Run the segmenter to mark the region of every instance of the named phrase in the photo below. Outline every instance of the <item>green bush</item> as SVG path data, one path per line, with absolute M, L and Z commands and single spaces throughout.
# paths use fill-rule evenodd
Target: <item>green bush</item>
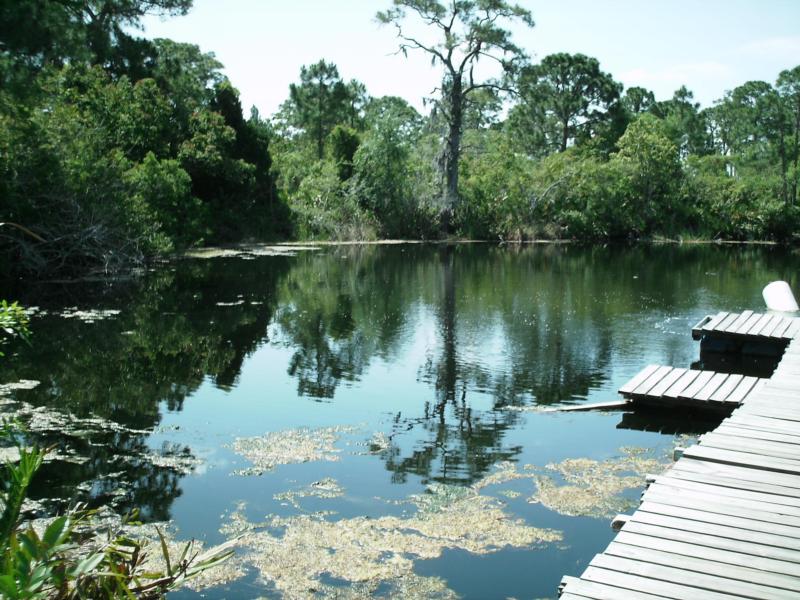
M 320 239 L 374 239 L 376 224 L 370 214 L 359 206 L 353 195 L 348 193 L 347 184 L 340 182 L 337 165 L 330 161 L 322 160 L 314 163 L 300 183 L 296 193 L 290 200 L 289 204 L 294 214 L 296 232 L 301 238 Z
M 188 173 L 182 168 L 176 159 L 157 159 L 151 151 L 144 158 L 142 162 L 133 166 L 124 176 L 136 201 L 148 206 L 152 212 L 166 238 L 160 250 L 165 251 L 172 245 L 181 247 L 199 244 L 208 233 L 204 228 L 207 219 L 205 206 L 191 194 L 191 179 Z
M 332 159 L 336 165 L 339 178 L 342 182 L 351 178 L 354 172 L 354 157 L 358 149 L 361 142 L 360 136 L 355 129 L 342 125 L 337 125 L 332 131 L 329 138 L 329 143 Z
M 490 130 L 483 132 L 474 132 L 465 141 L 473 149 L 465 154 L 460 170 L 460 184 L 462 199 L 456 214 L 456 220 L 459 231 L 467 237 L 482 239 L 522 239 L 530 236 L 534 227 L 533 161 L 526 156 L 514 151 L 511 141 L 504 132 Z
M 682 193 L 693 208 L 693 221 L 701 235 L 719 239 L 746 240 L 758 240 L 769 239 L 781 241 L 793 240 L 800 225 L 800 217 L 797 207 L 785 205 L 781 199 L 781 182 L 778 176 L 772 175 L 739 177 L 728 175 L 716 157 L 706 157 L 701 160 L 691 161 Z

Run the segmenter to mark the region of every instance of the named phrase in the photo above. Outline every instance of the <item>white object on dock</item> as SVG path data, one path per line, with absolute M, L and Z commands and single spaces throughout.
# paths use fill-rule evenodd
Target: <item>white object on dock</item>
M 762 294 L 768 309 L 778 311 L 790 312 L 800 310 L 793 294 L 787 282 L 783 281 L 774 281 L 767 285 L 763 290 Z

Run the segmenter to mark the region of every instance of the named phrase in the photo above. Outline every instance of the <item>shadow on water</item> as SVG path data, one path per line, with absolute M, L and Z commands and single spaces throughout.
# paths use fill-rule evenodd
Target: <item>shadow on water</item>
M 616 429 L 623 429 L 674 435 L 699 435 L 704 434 L 718 427 L 727 414 L 721 413 L 710 413 L 706 411 L 698 411 L 682 410 L 678 412 L 674 410 L 654 408 L 637 408 L 636 411 L 623 413 L 620 422 L 616 425 Z
M 701 350 L 699 360 L 692 363 L 692 369 L 705 370 L 763 378 L 770 378 L 779 364 L 781 357 L 751 355 L 738 352 L 720 352 Z

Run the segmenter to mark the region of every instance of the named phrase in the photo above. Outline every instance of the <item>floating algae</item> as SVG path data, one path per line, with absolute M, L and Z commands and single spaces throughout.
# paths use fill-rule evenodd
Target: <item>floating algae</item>
M 330 521 L 319 515 L 303 515 L 288 517 L 271 517 L 261 528 L 248 526 L 240 512 L 232 513 L 231 520 L 236 524 L 228 530 L 241 535 L 241 545 L 247 548 L 243 560 L 257 569 L 264 580 L 271 581 L 280 592 L 291 598 L 332 597 L 368 597 L 371 592 L 388 587 L 393 595 L 415 598 L 455 598 L 440 579 L 416 576 L 413 572 L 414 560 L 438 558 L 446 548 L 462 549 L 477 554 L 488 554 L 507 546 L 526 547 L 533 544 L 559 541 L 562 535 L 556 531 L 531 527 L 505 513 L 499 500 L 479 494 L 474 488 L 443 485 L 434 485 L 425 493 L 409 498 L 418 509 L 413 516 L 404 518 L 389 516 L 374 518 L 360 517 Z M 332 578 L 349 585 L 348 589 L 325 584 L 323 580 Z
M 561 514 L 571 516 L 584 516 L 608 518 L 635 507 L 638 502 L 622 495 L 626 490 L 642 487 L 646 473 L 659 473 L 667 467 L 668 463 L 646 455 L 644 450 L 635 448 L 622 448 L 620 457 L 603 461 L 598 461 L 586 458 L 568 459 L 556 464 L 549 464 L 544 468 L 549 473 L 560 477 L 566 483 L 560 486 L 550 475 L 540 474 L 533 475 L 537 490 L 528 502 L 539 503 Z
M 519 479 L 529 479 L 531 475 L 517 471 L 515 464 L 509 461 L 504 461 L 495 465 L 495 471 L 473 484 L 473 489 L 480 490 L 487 486 L 500 484 Z
M 388 449 L 391 444 L 391 438 L 382 432 L 374 432 L 367 444 L 370 453 L 379 453 Z
M 200 591 L 236 580 L 244 576 L 245 572 L 240 561 L 234 556 L 207 570 L 203 571 L 185 582 L 184 586 L 195 591 Z M 161 541 L 154 526 L 150 525 L 135 526 L 127 532 L 143 543 L 145 560 L 142 567 L 144 571 L 167 572 L 167 567 L 161 547 Z M 186 544 L 191 542 L 191 548 L 187 556 L 201 555 L 204 550 L 204 544 L 196 540 L 187 541 L 175 539 L 175 532 L 169 524 L 159 524 L 159 529 L 164 536 L 168 553 L 172 561 L 181 556 Z
M 234 441 L 233 450 L 253 463 L 253 467 L 233 471 L 237 475 L 259 475 L 279 465 L 294 464 L 316 461 L 339 461 L 339 451 L 334 445 L 342 434 L 356 432 L 358 428 L 342 426 L 315 429 L 303 428 L 273 432 L 260 437 L 238 438 Z
M 393 597 L 408 600 L 455 600 L 460 597 L 447 587 L 446 581 L 440 578 L 431 576 L 420 576 L 413 573 L 407 573 L 389 582 L 374 581 L 360 582 L 353 584 L 346 588 L 332 586 L 323 584 L 316 595 L 325 598 L 334 598 L 338 600 L 366 600 L 378 597 L 389 598 Z
M 515 480 L 530 480 L 536 487 L 535 493 L 527 500 L 531 503 L 537 503 L 566 516 L 610 517 L 636 506 L 637 502 L 624 496 L 625 491 L 643 486 L 645 474 L 662 472 L 669 464 L 666 456 L 661 460 L 654 457 L 647 449 L 627 447 L 620 449 L 620 456 L 613 459 L 598 461 L 586 458 L 574 458 L 542 467 L 526 464 L 519 471 L 514 463 L 508 462 L 498 463 L 494 471 L 472 485 L 472 489 L 479 491 L 489 486 L 502 484 Z M 519 497 L 521 493 L 515 490 L 502 490 L 495 493 L 510 499 Z
M 0 402 L 0 424 L 4 418 L 11 418 L 21 425 L 26 434 L 57 437 L 70 440 L 67 445 L 46 453 L 45 462 L 59 461 L 81 464 L 91 459 L 70 446 L 88 446 L 107 445 L 102 440 L 112 434 L 149 435 L 153 429 L 136 429 L 124 426 L 112 420 L 94 416 L 88 417 L 79 417 L 69 412 L 63 412 L 47 406 L 34 406 L 28 403 L 9 399 L 6 403 Z M 126 462 L 138 464 L 145 462 L 183 474 L 192 473 L 202 462 L 188 447 L 166 444 L 159 450 L 150 450 L 143 446 L 133 445 L 134 451 L 112 457 Z M 36 382 L 19 382 L 5 385 L 5 390 L 22 389 L 31 389 Z M 0 462 L 4 457 L 14 462 L 20 459 L 14 449 L 0 449 Z
M 296 256 L 299 251 L 306 251 L 319 250 L 320 248 L 316 246 L 304 245 L 274 245 L 250 244 L 227 248 L 217 247 L 209 247 L 190 250 L 181 255 L 185 258 L 205 259 L 238 257 L 239 258 L 250 258 L 260 256 Z
M 20 459 L 20 449 L 14 445 L 10 447 L 0 447 L 0 463 L 4 464 L 7 463 L 17 463 Z
M 122 432 L 134 434 L 149 434 L 151 430 L 144 430 L 128 428 L 114 421 L 98 417 L 79 417 L 69 412 L 63 412 L 47 406 L 41 406 L 35 407 L 27 402 L 14 402 L 13 416 L 22 423 L 27 431 L 33 433 L 51 433 L 81 437 L 85 437 L 87 434 L 105 432 Z
M 297 509 L 302 510 L 299 499 L 311 497 L 321 499 L 330 499 L 342 497 L 344 494 L 344 489 L 339 485 L 337 481 L 331 478 L 327 478 L 311 483 L 310 485 L 298 490 L 292 490 L 274 495 L 273 498 L 278 501 L 285 502 Z
M 267 521 L 261 522 L 253 522 L 248 520 L 244 513 L 246 506 L 246 502 L 238 502 L 234 510 L 227 514 L 227 518 L 218 531 L 229 539 L 240 537 L 242 534 L 267 527 L 271 524 Z
M 18 380 L 20 381 L 10 383 L 0 384 L 0 396 L 6 396 L 10 393 L 17 390 L 28 390 L 33 389 L 41 383 L 35 380 Z
M 194 456 L 188 448 L 182 448 L 179 450 L 165 450 L 160 453 L 154 452 L 139 455 L 138 458 L 152 464 L 157 467 L 166 468 L 183 475 L 189 474 L 195 471 L 198 466 L 202 464 L 202 459 Z
M 73 318 L 88 323 L 92 323 L 117 316 L 122 311 L 113 309 L 100 309 L 80 310 L 76 307 L 69 307 L 57 313 L 49 313 L 65 318 Z M 45 314 L 43 311 L 41 314 Z
M 520 492 L 513 490 L 502 490 L 498 492 L 498 495 L 500 495 L 510 499 L 515 499 L 521 496 L 521 492 Z

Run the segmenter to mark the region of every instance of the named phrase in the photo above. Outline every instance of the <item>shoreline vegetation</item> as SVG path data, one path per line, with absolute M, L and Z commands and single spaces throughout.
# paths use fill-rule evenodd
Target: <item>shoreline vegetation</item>
M 702 109 L 685 86 L 664 101 L 640 86 L 625 89 L 590 56 L 557 52 L 534 63 L 511 41 L 510 25 L 534 26 L 530 12 L 506 1 L 493 3 L 487 27 L 478 2 L 446 3 L 396 0 L 377 18 L 397 34 L 399 51 L 427 53 L 442 73 L 442 88 L 427 100 L 428 114 L 421 114 L 402 97 L 372 97 L 362 82 L 342 79 L 336 65 L 324 60 L 303 67 L 278 112 L 267 118 L 253 108 L 246 117 L 236 89 L 213 54 L 191 44 L 138 37 L 135 32 L 145 14 L 179 17 L 191 10 L 192 0 L 104 0 L 98 3 L 42 3 L 24 0 L 6 10 L 0 53 L 0 278 L 47 279 L 124 272 L 149 260 L 193 249 L 247 241 L 370 242 L 384 239 L 525 241 L 545 239 L 583 242 L 697 240 L 797 243 L 800 223 L 798 201 L 800 146 L 800 66 L 782 71 L 775 82 L 749 81 L 727 92 L 712 106 Z M 497 77 L 473 81 L 468 69 L 479 56 L 498 65 Z M 426 23 L 424 41 L 406 36 L 421 20 Z M 441 23 L 453 23 L 448 35 Z

